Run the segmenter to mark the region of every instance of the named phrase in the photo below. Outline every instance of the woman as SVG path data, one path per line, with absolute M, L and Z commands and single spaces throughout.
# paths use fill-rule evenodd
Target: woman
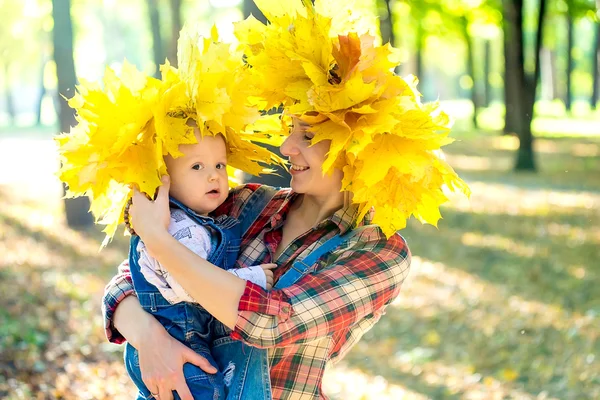
M 269 197 L 243 237 L 238 265 L 274 264 L 274 290 L 268 292 L 219 269 L 188 251 L 168 235 L 168 182 L 164 182 L 154 202 L 136 192 L 130 214 L 134 226 L 152 256 L 162 264 L 193 298 L 231 330 L 231 338 L 268 350 L 272 395 L 273 399 L 305 399 L 324 398 L 321 385 L 326 364 L 339 360 L 378 321 L 387 306 L 396 298 L 410 267 L 410 254 L 404 239 L 394 231 L 402 228 L 410 215 L 434 224 L 439 217 L 438 206 L 446 200 L 441 186 L 468 192 L 466 186 L 434 152 L 448 142 L 448 118 L 434 106 L 420 104 L 414 85 L 390 73 L 394 56 L 392 48 L 374 46 L 370 37 L 338 32 L 341 26 L 325 8 L 336 10 L 328 1 L 304 8 L 302 2 L 265 2 L 259 5 L 271 23 L 268 27 L 250 19 L 236 27 L 238 37 L 247 47 L 246 57 L 269 105 L 284 104 L 286 115 L 292 115 L 292 130 L 280 149 L 291 165 L 291 190 L 247 185 L 233 190 L 225 204 L 215 213 L 237 217 L 248 207 L 253 194 L 263 190 Z M 126 339 L 138 349 L 144 382 L 160 400 L 171 399 L 173 389 L 184 399 L 191 399 L 181 372 L 183 363 L 190 362 L 211 373 L 215 370 L 203 359 L 168 336 L 162 327 L 142 310 L 133 295 L 127 265 L 108 287 L 104 305 L 109 339 L 118 343 Z

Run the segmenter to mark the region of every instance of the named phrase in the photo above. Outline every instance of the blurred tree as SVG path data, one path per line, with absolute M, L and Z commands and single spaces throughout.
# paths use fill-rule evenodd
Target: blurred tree
M 591 107 L 595 110 L 598 104 L 600 88 L 600 25 L 600 21 L 596 21 L 596 30 L 594 51 L 592 53 L 592 77 L 593 85 L 591 99 L 590 98 Z M 600 13 L 600 0 L 596 0 L 597 9 L 597 13 Z
M 452 36 L 464 43 L 466 49 L 465 74 L 468 78 L 470 97 L 473 104 L 473 125 L 477 128 L 477 112 L 484 104 L 484 97 L 483 93 L 489 89 L 489 67 L 476 62 L 477 56 L 476 48 L 481 37 L 484 41 L 492 37 L 491 31 L 496 31 L 501 19 L 497 16 L 500 6 L 498 0 L 471 1 L 467 0 L 430 0 L 419 2 L 403 0 L 408 5 L 415 24 L 415 40 L 416 44 L 415 61 L 415 73 L 420 77 L 424 73 L 422 55 L 427 37 L 431 35 L 442 37 L 446 40 Z M 489 57 L 482 57 L 484 62 L 489 61 Z M 461 86 L 468 87 L 461 82 Z
M 177 67 L 177 42 L 179 37 L 179 33 L 182 28 L 182 19 L 181 14 L 182 0 L 170 0 L 171 22 L 171 39 L 170 44 L 168 50 L 168 59 L 172 66 Z
M 42 28 L 39 32 L 37 39 L 40 46 L 38 78 L 39 89 L 35 107 L 36 119 L 36 126 L 42 126 L 42 106 L 44 97 L 47 95 L 47 91 L 45 79 L 46 73 L 46 68 L 52 57 L 51 50 L 52 52 L 52 44 L 50 34 L 50 32 Z M 49 12 L 47 16 L 43 14 L 39 21 L 47 20 L 47 19 L 51 20 L 52 18 Z M 49 22 L 46 26 L 52 26 Z
M 0 9 L 2 9 L 2 14 L 8 17 L 0 26 L 0 67 L 4 76 L 4 99 L 6 110 L 10 123 L 14 123 L 16 117 L 16 113 L 14 103 L 12 82 L 14 81 L 13 73 L 15 65 L 20 56 L 20 52 L 24 50 L 24 44 L 19 31 L 24 31 L 23 27 L 18 26 L 22 25 L 23 17 L 23 6 L 17 2 L 4 0 L 0 2 Z
M 571 111 L 572 105 L 572 78 L 574 66 L 573 54 L 574 34 L 574 24 L 575 14 L 574 5 L 572 0 L 568 0 L 566 1 L 568 8 L 566 17 L 567 23 L 567 52 L 566 50 L 567 58 L 566 83 L 565 102 L 565 107 L 567 111 Z
M 575 95 L 573 84 L 574 71 L 579 65 L 581 69 L 581 57 L 574 56 L 587 46 L 582 46 L 581 36 L 576 33 L 581 20 L 590 18 L 590 14 L 594 15 L 596 7 L 595 0 L 553 0 L 548 2 L 548 16 L 552 21 L 545 36 L 546 42 L 542 54 L 543 62 L 542 66 L 543 84 L 552 86 L 552 88 L 544 88 L 543 93 L 552 92 L 552 98 L 561 98 L 565 105 L 566 110 L 570 112 Z M 556 67 L 558 57 L 558 63 L 564 65 L 564 69 Z
M 380 29 L 380 33 L 382 40 L 382 44 L 389 43 L 393 46 L 396 46 L 394 31 L 394 18 L 392 9 L 391 5 L 392 1 L 390 0 L 377 0 L 378 9 L 379 11 Z
M 410 64 L 408 71 L 403 71 L 416 75 L 419 79 L 423 80 L 425 71 L 423 61 L 427 39 L 429 35 L 440 34 L 440 29 L 444 29 L 441 23 L 440 16 L 441 7 L 438 1 L 429 0 L 416 2 L 411 0 L 400 0 L 409 11 L 410 17 L 409 21 L 414 37 L 413 48 L 414 54 L 412 60 L 409 60 Z M 404 27 L 404 32 L 408 33 L 408 27 Z M 433 18 L 428 18 L 432 16 L 433 14 Z
M 473 105 L 473 127 L 478 128 L 477 116 L 480 108 L 489 105 L 491 92 L 489 81 L 491 65 L 491 37 L 490 31 L 497 31 L 497 27 L 500 23 L 497 16 L 501 6 L 498 0 L 488 0 L 476 2 L 465 0 L 459 1 L 448 1 L 444 3 L 447 14 L 454 17 L 458 24 L 458 31 L 467 48 L 467 59 L 466 66 L 467 74 L 471 79 L 472 84 L 470 92 Z M 477 57 L 476 46 L 483 41 L 483 64 L 476 61 Z
M 492 41 L 489 39 L 484 39 L 484 65 L 482 81 L 483 83 L 483 107 L 489 107 L 491 103 L 492 93 L 492 89 L 490 83 L 491 64 L 492 50 Z
M 74 110 L 67 104 L 67 99 L 73 96 L 76 83 L 76 78 L 73 53 L 73 34 L 71 17 L 70 12 L 70 0 L 52 0 L 52 14 L 54 22 L 53 34 L 54 56 L 56 66 L 58 85 L 58 91 L 60 98 L 60 102 L 59 119 L 61 132 L 68 132 L 76 123 Z M 66 217 L 68 225 L 73 228 L 83 228 L 93 225 L 93 220 L 92 215 L 88 212 L 90 204 L 87 197 L 80 197 L 73 199 L 65 199 L 65 205 Z
M 15 124 L 16 115 L 12 93 L 11 80 L 12 82 L 11 75 L 11 63 L 9 60 L 5 60 L 3 64 L 4 65 L 5 87 L 4 89 L 5 95 L 6 111 L 9 117 L 10 124 Z
M 474 43 L 474 38 L 469 32 L 469 19 L 465 12 L 459 17 L 460 25 L 460 31 L 467 47 L 467 74 L 471 79 L 471 99 L 473 106 L 472 122 L 475 129 L 479 128 L 478 127 L 477 117 L 481 104 L 480 98 L 478 94 L 477 85 L 478 80 L 476 79 L 475 70 Z M 487 76 L 483 79 L 487 80 Z
M 36 104 L 36 125 L 41 127 L 42 123 L 42 108 L 43 100 L 47 92 L 45 84 L 45 68 L 49 60 L 43 53 L 40 64 L 39 77 L 39 87 L 38 98 Z
M 160 65 L 164 63 L 165 59 L 165 54 L 163 48 L 162 37 L 161 32 L 158 0 L 147 0 L 147 4 L 153 43 L 153 58 L 156 70 L 155 68 L 154 76 L 159 79 L 161 75 L 160 70 Z
M 505 85 L 515 85 L 510 90 L 514 109 L 506 109 L 506 121 L 511 120 L 519 139 L 519 148 L 517 152 L 517 159 L 515 165 L 515 170 L 528 170 L 532 171 L 536 169 L 533 148 L 533 137 L 531 129 L 531 124 L 538 80 L 540 73 L 540 52 L 544 29 L 547 0 L 540 0 L 537 10 L 537 21 L 533 55 L 534 65 L 534 71 L 532 75 L 526 73 L 525 68 L 524 14 L 525 10 L 524 0 L 503 0 L 505 47 L 506 58 Z

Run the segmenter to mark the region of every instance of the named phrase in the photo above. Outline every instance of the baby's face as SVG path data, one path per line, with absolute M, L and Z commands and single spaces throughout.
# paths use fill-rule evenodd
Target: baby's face
M 214 210 L 225 201 L 228 195 L 228 177 L 226 169 L 227 161 L 226 146 L 222 136 L 206 136 L 202 138 L 197 131 L 198 144 L 181 145 L 180 150 L 185 154 L 177 158 L 166 156 L 165 160 L 171 183 L 170 190 L 170 195 L 201 215 L 205 215 Z

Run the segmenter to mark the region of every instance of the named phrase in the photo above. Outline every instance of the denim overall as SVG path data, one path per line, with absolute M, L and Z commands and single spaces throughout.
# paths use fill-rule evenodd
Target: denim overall
M 146 282 L 141 273 L 138 263 L 137 245 L 140 237 L 134 236 L 131 241 L 130 252 L 130 267 L 135 290 L 142 307 L 158 319 L 170 334 L 209 360 L 219 370 L 217 374 L 207 374 L 198 367 L 189 363 L 184 365 L 184 375 L 194 399 L 254 400 L 272 400 L 267 350 L 253 347 L 230 337 L 230 330 L 209 314 L 198 304 L 187 303 L 169 304 L 154 286 Z M 222 240 L 213 242 L 215 258 L 212 251 L 208 261 L 218 266 L 231 268 L 237 259 L 242 236 L 255 221 L 276 192 L 273 188 L 260 187 L 248 199 L 238 219 L 227 217 L 219 217 L 216 221 L 211 218 L 197 215 L 191 210 L 174 200 L 170 201 L 200 223 L 218 232 Z M 301 278 L 318 259 L 339 246 L 354 231 L 350 231 L 344 235 L 337 235 L 316 249 L 303 259 L 295 261 L 290 269 L 281 276 L 274 288 L 278 289 L 289 287 Z M 150 392 L 142 382 L 137 351 L 128 343 L 125 352 L 125 362 L 127 371 L 139 389 L 138 400 L 149 398 Z M 174 321 L 169 310 L 175 306 L 186 311 L 178 314 Z M 175 400 L 180 398 L 174 393 Z M 215 262 L 219 260 L 225 264 Z
M 156 317 L 171 335 L 204 357 L 215 367 L 220 367 L 211 354 L 210 347 L 217 334 L 227 329 L 198 304 L 185 302 L 171 304 L 164 298 L 155 286 L 146 281 L 140 270 L 137 247 L 140 240 L 139 236 L 133 236 L 130 242 L 129 260 L 133 285 L 140 304 L 144 310 Z M 171 207 L 178 207 L 197 223 L 209 229 L 211 233 L 211 250 L 207 261 L 224 269 L 229 269 L 234 266 L 238 256 L 241 237 L 247 227 L 239 223 L 238 219 L 222 216 L 216 219 L 199 215 L 176 200 L 170 199 Z M 227 371 L 225 376 L 221 367 L 216 374 L 207 374 L 194 364 L 186 363 L 183 368 L 186 381 L 195 399 L 225 399 L 225 385 L 235 377 L 235 371 Z M 269 375 L 266 353 L 254 356 L 252 351 L 244 349 L 250 346 L 244 345 L 243 362 L 254 367 L 246 373 L 241 381 L 243 383 L 259 379 L 258 384 L 270 393 L 270 381 L 266 386 L 262 379 Z M 144 384 L 141 378 L 138 351 L 127 343 L 124 356 L 127 371 L 139 390 L 138 399 L 148 399 L 151 393 Z M 264 358 L 264 362 L 258 362 L 255 358 Z M 180 399 L 175 392 L 175 398 Z

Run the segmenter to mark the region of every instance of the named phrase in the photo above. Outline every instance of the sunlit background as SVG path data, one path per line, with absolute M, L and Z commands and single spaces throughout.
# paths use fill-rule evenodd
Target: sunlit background
M 455 120 L 455 143 L 447 147 L 446 159 L 472 187 L 472 199 L 456 197 L 443 210 L 438 228 L 412 221 L 402 233 L 413 252 L 413 265 L 401 295 L 380 321 L 341 363 L 328 370 L 325 391 L 334 399 L 600 399 L 600 114 L 598 110 L 600 42 L 599 5 L 596 0 L 538 0 L 516 1 L 484 0 L 347 0 L 353 12 L 367 15 L 373 32 L 402 50 L 403 62 L 396 73 L 418 75 L 424 101 L 439 101 Z M 183 23 L 197 23 L 206 34 L 215 23 L 224 39 L 233 41 L 232 24 L 255 10 L 251 1 L 223 0 L 0 0 L 0 281 L 0 399 L 131 399 L 135 395 L 121 362 L 121 347 L 105 342 L 99 306 L 103 288 L 127 253 L 127 238 L 119 238 L 99 253 L 102 236 L 98 227 L 77 227 L 77 221 L 67 221 L 61 186 L 55 175 L 59 163 L 52 138 L 61 128 L 55 48 L 71 44 L 77 79 L 100 80 L 106 65 L 118 71 L 125 58 L 150 75 L 166 57 L 173 62 L 177 32 Z M 70 16 L 73 33 L 54 21 Z M 538 32 L 543 41 L 536 48 Z M 69 98 L 72 87 L 62 93 Z

